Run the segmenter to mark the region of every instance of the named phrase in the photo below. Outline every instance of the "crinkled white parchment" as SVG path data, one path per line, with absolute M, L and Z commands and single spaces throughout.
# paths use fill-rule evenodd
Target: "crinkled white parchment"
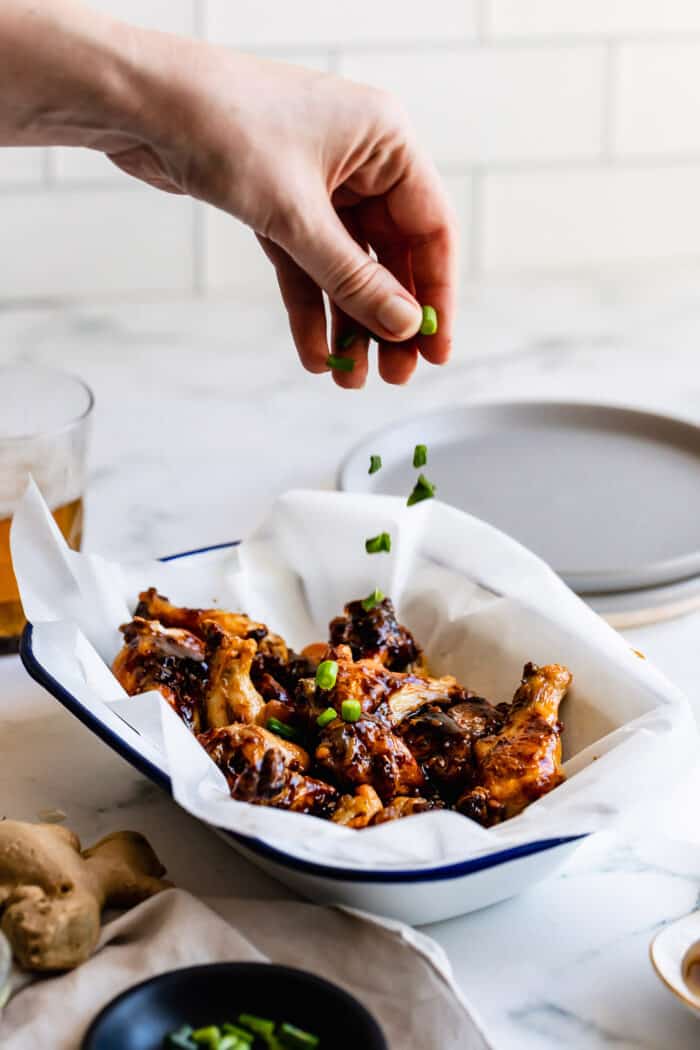
M 298 490 L 280 497 L 260 528 L 239 546 L 164 563 L 121 565 L 67 548 L 35 486 L 31 485 L 15 515 L 11 537 L 14 566 L 29 621 L 52 624 L 35 633 L 36 654 L 47 671 L 112 731 L 171 776 L 174 798 L 189 812 L 213 825 L 256 837 L 303 858 L 361 868 L 429 866 L 463 860 L 504 847 L 606 828 L 666 795 L 689 769 L 697 750 L 697 729 L 684 696 L 569 590 L 541 560 L 493 527 L 435 500 L 409 508 L 396 498 Z M 232 801 L 221 773 L 157 692 L 128 699 L 108 668 L 120 646 L 119 624 L 128 619 L 139 591 L 154 585 L 175 603 L 242 610 L 284 636 L 295 649 L 327 637 L 327 623 L 349 601 L 378 587 L 395 600 L 400 618 L 424 645 L 433 674 L 449 673 L 494 702 L 511 699 L 526 661 L 566 663 L 574 674 L 574 684 L 562 707 L 566 782 L 514 819 L 487 831 L 455 812 L 430 812 L 358 832 L 311 817 Z M 364 539 L 386 529 L 392 536 L 392 553 L 367 556 Z

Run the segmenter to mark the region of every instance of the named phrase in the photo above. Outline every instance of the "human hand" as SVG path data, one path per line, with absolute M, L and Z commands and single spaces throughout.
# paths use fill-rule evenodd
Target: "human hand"
M 105 152 L 119 168 L 161 189 L 195 196 L 239 218 L 254 230 L 275 267 L 297 349 L 304 365 L 312 372 L 327 371 L 328 348 L 323 293 L 330 301 L 333 324 L 332 349 L 355 362 L 352 371 L 333 370 L 340 386 L 361 387 L 366 377 L 368 332 L 379 340 L 379 373 L 391 383 L 404 383 L 414 371 L 419 351 L 431 363 L 443 363 L 449 356 L 455 292 L 454 221 L 435 169 L 416 142 L 405 115 L 392 96 L 330 76 L 231 52 L 202 42 L 137 28 L 114 20 L 73 0 L 6 0 L 0 7 L 0 145 L 80 145 Z M 435 308 L 440 322 L 436 335 L 420 336 L 421 303 Z
M 322 291 L 330 299 L 332 318 L 331 352 L 353 359 L 353 371 L 334 371 L 335 382 L 344 387 L 362 387 L 367 374 L 368 332 L 379 340 L 379 374 L 390 383 L 405 383 L 414 371 L 419 353 L 436 365 L 449 357 L 454 308 L 456 255 L 453 217 L 436 171 L 416 141 L 404 113 L 392 97 L 365 86 L 192 41 L 156 34 L 143 34 L 137 45 L 137 66 L 144 70 L 138 144 L 102 145 L 118 167 L 162 189 L 190 194 L 236 216 L 255 231 L 275 268 L 297 350 L 307 370 L 326 372 L 329 349 Z M 420 336 L 421 304 L 431 304 L 437 311 L 439 326 L 436 335 Z

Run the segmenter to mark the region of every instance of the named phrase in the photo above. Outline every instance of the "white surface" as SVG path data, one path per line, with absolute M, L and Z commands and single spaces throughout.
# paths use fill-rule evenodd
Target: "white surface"
M 411 386 L 399 391 L 372 382 L 361 396 L 338 391 L 327 378 L 301 373 L 290 348 L 282 311 L 271 302 L 264 311 L 242 303 L 118 307 L 0 313 L 0 357 L 60 362 L 81 372 L 94 387 L 98 400 L 86 543 L 117 557 L 143 557 L 233 538 L 249 529 L 281 488 L 330 484 L 340 456 L 368 430 L 395 417 L 462 399 L 494 396 L 608 397 L 700 418 L 700 309 L 697 274 L 652 287 L 639 279 L 622 286 L 486 289 L 462 306 L 454 364 L 442 370 L 423 367 Z M 660 1050 L 689 1050 L 698 1038 L 697 1023 L 656 980 L 648 961 L 648 942 L 661 925 L 694 909 L 700 890 L 700 859 L 697 849 L 659 838 L 659 827 L 675 839 L 698 840 L 698 781 L 632 842 L 600 840 L 584 847 L 563 873 L 511 901 L 428 930 L 446 947 L 469 1001 L 476 1003 L 497 1050 Z M 0 661 L 0 794 L 3 813 L 32 820 L 41 809 L 60 807 L 86 840 L 123 826 L 141 830 L 151 838 L 177 883 L 202 895 L 280 896 L 287 891 L 249 865 L 123 763 L 26 678 L 15 658 Z M 697 658 L 700 615 L 628 633 L 627 637 L 687 692 L 699 712 L 700 673 Z M 132 425 L 122 426 L 127 402 Z
M 427 4 L 414 0 L 358 0 L 349 15 L 345 4 L 314 0 L 92 0 L 100 9 L 151 27 L 206 36 L 215 42 L 322 69 L 339 70 L 393 87 L 417 118 L 422 140 L 434 148 L 444 176 L 470 182 L 463 207 L 468 219 L 461 224 L 462 273 L 471 278 L 484 272 L 576 269 L 591 272 L 601 263 L 655 262 L 667 258 L 700 258 L 700 230 L 696 188 L 700 183 L 700 142 L 697 113 L 700 90 L 700 4 L 692 0 L 440 0 Z M 0 150 L 0 300 L 50 297 L 59 294 L 87 300 L 98 295 L 234 291 L 242 297 L 267 294 L 274 278 L 256 243 L 227 218 L 196 205 L 193 220 L 183 234 L 176 205 L 159 205 L 156 192 L 142 189 L 139 201 L 123 197 L 129 178 L 89 150 Z M 70 188 L 85 192 L 85 213 L 63 193 Z M 133 257 L 123 248 L 126 238 L 134 246 Z M 69 266 L 64 246 L 70 239 Z

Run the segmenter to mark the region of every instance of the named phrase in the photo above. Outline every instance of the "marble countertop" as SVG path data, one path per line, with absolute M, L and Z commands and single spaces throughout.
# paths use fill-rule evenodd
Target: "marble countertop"
M 331 486 L 341 456 L 364 434 L 391 419 L 458 401 L 517 397 L 601 400 L 663 409 L 700 422 L 700 304 L 697 273 L 639 274 L 595 284 L 567 283 L 479 289 L 462 303 L 454 362 L 443 370 L 424 365 L 407 388 L 390 388 L 372 379 L 363 393 L 340 392 L 328 378 L 306 375 L 296 363 L 281 310 L 275 302 L 167 302 L 0 309 L 0 362 L 15 360 L 50 363 L 79 372 L 95 390 L 97 405 L 88 494 L 86 547 L 125 559 L 167 553 L 246 535 L 278 492 L 294 486 Z M 615 1047 L 619 1050 L 685 1050 L 700 1040 L 700 1026 L 657 982 L 648 963 L 648 941 L 663 924 L 697 907 L 700 891 L 700 827 L 696 805 L 699 775 L 642 827 L 614 839 L 604 835 L 585 845 L 561 873 L 512 901 L 426 929 L 447 949 L 461 985 L 497 1050 L 542 1050 Z M 290 892 L 254 869 L 126 765 L 29 681 L 16 658 L 0 659 L 0 813 L 33 820 L 43 809 L 60 808 L 86 841 L 119 827 L 134 827 L 149 836 L 178 884 L 202 895 L 288 896 Z M 700 613 L 625 633 L 685 691 L 698 712 Z

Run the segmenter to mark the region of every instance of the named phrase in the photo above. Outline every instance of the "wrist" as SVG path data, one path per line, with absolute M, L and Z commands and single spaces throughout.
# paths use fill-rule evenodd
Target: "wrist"
M 0 89 L 3 99 L 0 115 L 0 144 L 100 146 L 100 140 L 109 134 L 132 134 L 138 125 L 138 101 L 136 64 L 141 46 L 139 36 L 143 31 L 115 21 L 69 0 L 48 0 L 39 7 L 31 3 L 14 0 L 5 11 L 0 10 Z

